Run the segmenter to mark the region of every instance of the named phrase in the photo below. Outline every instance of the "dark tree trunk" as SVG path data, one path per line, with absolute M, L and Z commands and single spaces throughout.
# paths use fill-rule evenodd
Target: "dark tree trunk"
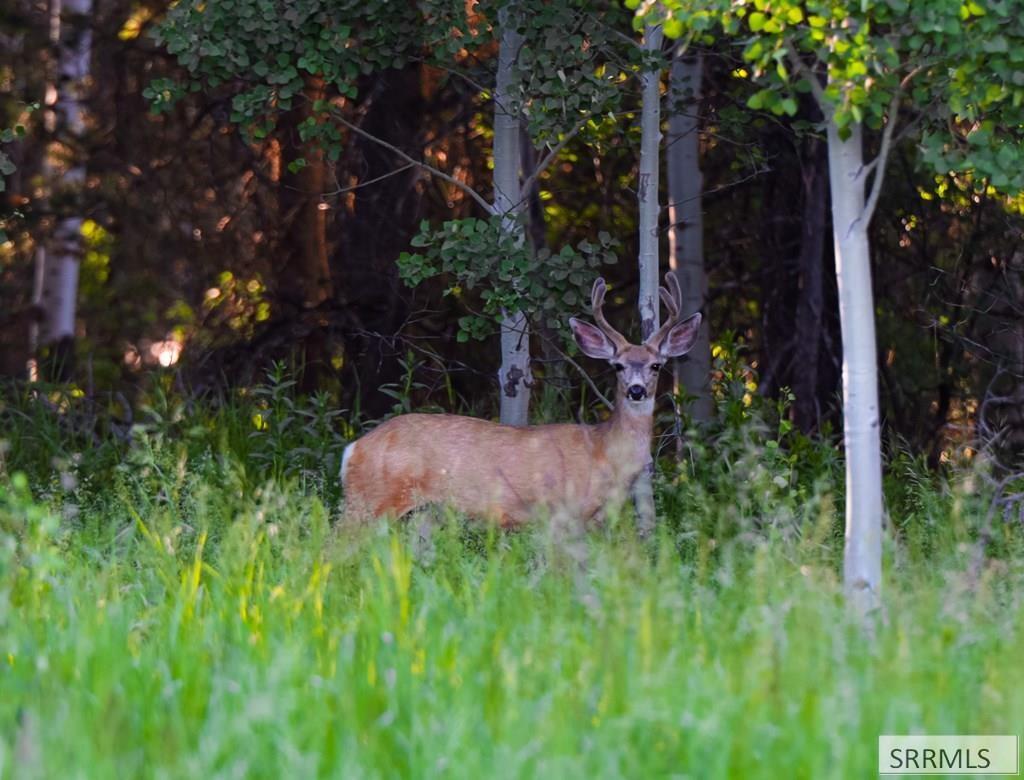
M 540 349 L 544 380 L 549 386 L 564 387 L 566 378 L 566 364 L 560 351 L 559 336 L 556 330 L 550 327 L 547 322 L 541 321 L 536 323 L 537 332 L 540 337 Z M 547 247 L 545 214 L 541 200 L 539 182 L 535 180 L 526 197 L 526 236 L 534 255 Z M 521 131 L 521 153 L 522 169 L 525 176 L 534 170 L 538 162 L 538 154 L 527 132 Z
M 787 382 L 787 366 L 792 334 L 790 301 L 792 290 L 791 248 L 786 229 L 792 223 L 792 208 L 783 195 L 785 182 L 777 177 L 766 177 L 763 184 L 760 237 L 760 304 L 761 348 L 758 368 L 759 376 L 759 392 L 768 397 L 774 397 Z
M 793 422 L 801 432 L 810 433 L 817 429 L 820 416 L 818 393 L 820 347 L 822 340 L 824 301 L 823 281 L 827 230 L 827 192 L 828 182 L 827 149 L 822 141 L 814 139 L 809 142 L 802 166 L 803 191 L 804 199 L 800 253 L 798 258 L 799 274 L 799 290 L 796 317 L 796 358 L 793 385 L 795 400 L 793 408 Z
M 275 297 L 283 321 L 290 324 L 295 337 L 295 347 L 298 352 L 299 387 L 302 392 L 311 392 L 317 388 L 327 366 L 326 341 L 327 322 L 323 315 L 314 312 L 333 297 L 333 281 L 328 258 L 325 193 L 328 187 L 327 165 L 324 152 L 315 141 L 303 142 L 299 133 L 299 125 L 310 116 L 313 101 L 322 100 L 325 95 L 323 79 L 309 76 L 302 100 L 296 108 L 282 117 L 280 157 L 274 174 L 278 181 L 278 203 L 281 230 L 277 251 Z M 290 170 L 290 165 L 301 159 L 306 162 L 296 170 Z
M 700 132 L 703 68 L 703 55 L 686 55 L 684 51 L 677 51 L 670 70 L 670 96 L 666 156 L 670 225 L 669 236 L 670 266 L 676 274 L 683 294 L 682 305 L 684 313 L 703 311 L 707 301 L 708 284 L 703 245 L 704 222 L 703 213 L 703 174 L 701 169 Z M 687 403 L 686 411 L 692 422 L 706 424 L 714 413 L 710 382 L 711 360 L 709 319 L 705 310 L 698 339 L 685 359 L 675 361 L 676 392 L 683 391 L 692 399 Z
M 313 142 L 303 143 L 297 127 L 309 116 L 311 102 L 324 98 L 324 85 L 320 78 L 309 78 L 303 99 L 297 108 L 284 115 L 282 131 L 283 143 L 280 174 L 279 201 L 283 224 L 277 276 L 278 297 L 290 309 L 299 311 L 317 307 L 332 296 L 333 285 L 328 260 L 326 230 L 326 210 L 321 207 L 327 184 L 327 170 L 323 151 Z M 299 159 L 305 160 L 305 165 L 292 173 L 288 165 Z
M 339 252 L 345 256 L 346 277 L 340 294 L 345 303 L 346 321 L 353 325 L 345 335 L 346 367 L 342 383 L 345 388 L 360 388 L 359 407 L 371 418 L 389 413 L 395 400 L 377 390 L 381 385 L 398 381 L 402 370 L 400 360 L 407 350 L 397 336 L 409 316 L 409 292 L 398 277 L 395 259 L 407 248 L 421 216 L 423 174 L 415 169 L 393 173 L 405 164 L 392 152 L 372 142 L 353 136 L 345 160 L 354 180 L 342 182 L 342 186 L 374 182 L 344 194 L 338 202 Z M 426 75 L 422 66 L 414 65 L 379 76 L 361 86 L 361 91 L 371 96 L 359 125 L 376 137 L 392 143 L 418 158 L 424 157 L 423 141 L 431 135 L 429 126 L 423 124 L 428 111 L 424 95 Z M 447 141 L 435 137 L 434 142 L 447 149 Z M 345 399 L 346 404 L 354 404 L 356 399 Z

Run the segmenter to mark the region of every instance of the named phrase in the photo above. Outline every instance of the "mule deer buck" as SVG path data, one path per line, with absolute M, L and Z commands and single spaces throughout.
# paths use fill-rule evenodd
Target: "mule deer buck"
M 366 519 L 385 515 L 400 516 L 427 504 L 444 503 L 469 515 L 495 521 L 504 526 L 521 524 L 539 512 L 565 512 L 571 517 L 588 520 L 610 502 L 623 500 L 632 484 L 651 459 L 654 399 L 660 367 L 669 359 L 685 354 L 695 342 L 701 321 L 699 312 L 682 320 L 680 287 L 675 275 L 669 273 L 659 293 L 670 313 L 667 322 L 641 345 L 631 344 L 606 321 L 602 309 L 607 285 L 597 278 L 592 290 L 592 310 L 597 326 L 571 317 L 570 323 L 576 342 L 585 355 L 610 362 L 617 373 L 617 400 L 611 418 L 597 425 L 553 424 L 518 428 L 464 416 L 436 414 L 408 414 L 392 418 L 345 448 L 341 470 L 348 519 Z

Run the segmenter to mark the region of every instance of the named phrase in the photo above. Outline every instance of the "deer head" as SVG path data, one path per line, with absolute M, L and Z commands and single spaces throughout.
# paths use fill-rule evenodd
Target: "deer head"
M 569 321 L 575 340 L 583 353 L 593 358 L 608 361 L 617 372 L 617 397 L 629 405 L 648 407 L 655 394 L 660 370 L 667 360 L 683 355 L 691 349 L 697 338 L 702 318 L 700 312 L 681 320 L 681 291 L 675 273 L 666 273 L 666 286 L 659 287 L 659 293 L 668 310 L 668 316 L 664 324 L 640 345 L 632 344 L 609 324 L 603 314 L 603 304 L 607 287 L 602 277 L 596 280 L 592 289 L 592 311 L 596 326 L 572 317 Z

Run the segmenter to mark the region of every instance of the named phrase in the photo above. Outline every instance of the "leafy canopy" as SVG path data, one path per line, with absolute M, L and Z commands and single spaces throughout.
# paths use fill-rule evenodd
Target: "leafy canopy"
M 796 115 L 799 94 L 814 91 L 827 116 L 842 130 L 856 121 L 874 129 L 895 118 L 893 108 L 900 107 L 923 147 L 923 160 L 941 174 L 954 170 L 969 172 L 1005 192 L 1024 192 L 1024 0 L 774 0 L 669 0 L 645 5 L 629 0 L 637 9 L 639 23 L 651 19 L 663 22 L 666 35 L 700 40 L 721 34 L 741 47 L 747 75 L 761 87 L 748 100 L 748 106 L 781 115 Z
M 523 42 L 517 57 L 513 111 L 520 113 L 535 144 L 547 144 L 592 118 L 617 111 L 620 102 L 622 80 L 632 65 L 630 47 L 622 45 L 615 29 L 619 7 L 595 0 L 482 0 L 468 12 L 464 0 L 418 0 L 399 9 L 398 4 L 384 0 L 187 0 L 171 5 L 155 36 L 188 72 L 187 82 L 157 78 L 144 91 L 156 111 L 169 110 L 187 91 L 227 86 L 233 91 L 231 121 L 247 128 L 258 139 L 272 131 L 277 111 L 292 109 L 312 78 L 324 81 L 328 97 L 360 98 L 360 78 L 421 61 L 461 78 L 488 97 L 493 83 L 493 62 L 486 57 L 501 33 L 496 26 L 500 8 L 507 6 Z M 328 149 L 338 147 L 340 138 L 321 138 Z M 330 109 L 326 102 L 313 108 L 320 115 Z

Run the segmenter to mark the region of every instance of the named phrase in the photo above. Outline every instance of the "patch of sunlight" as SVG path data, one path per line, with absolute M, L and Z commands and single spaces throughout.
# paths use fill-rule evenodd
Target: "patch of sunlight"
M 106 239 L 109 234 L 104 228 L 95 221 L 90 219 L 84 219 L 81 225 L 80 232 L 87 244 L 93 244 L 98 243 Z
M 183 348 L 183 343 L 172 337 L 164 340 L 152 342 L 149 347 L 149 352 L 153 359 L 163 367 L 169 367 L 178 362 Z
M 122 26 L 118 33 L 118 38 L 123 41 L 132 40 L 139 37 L 145 24 L 153 17 L 153 10 L 144 6 L 139 6 L 134 8 L 131 14 Z

